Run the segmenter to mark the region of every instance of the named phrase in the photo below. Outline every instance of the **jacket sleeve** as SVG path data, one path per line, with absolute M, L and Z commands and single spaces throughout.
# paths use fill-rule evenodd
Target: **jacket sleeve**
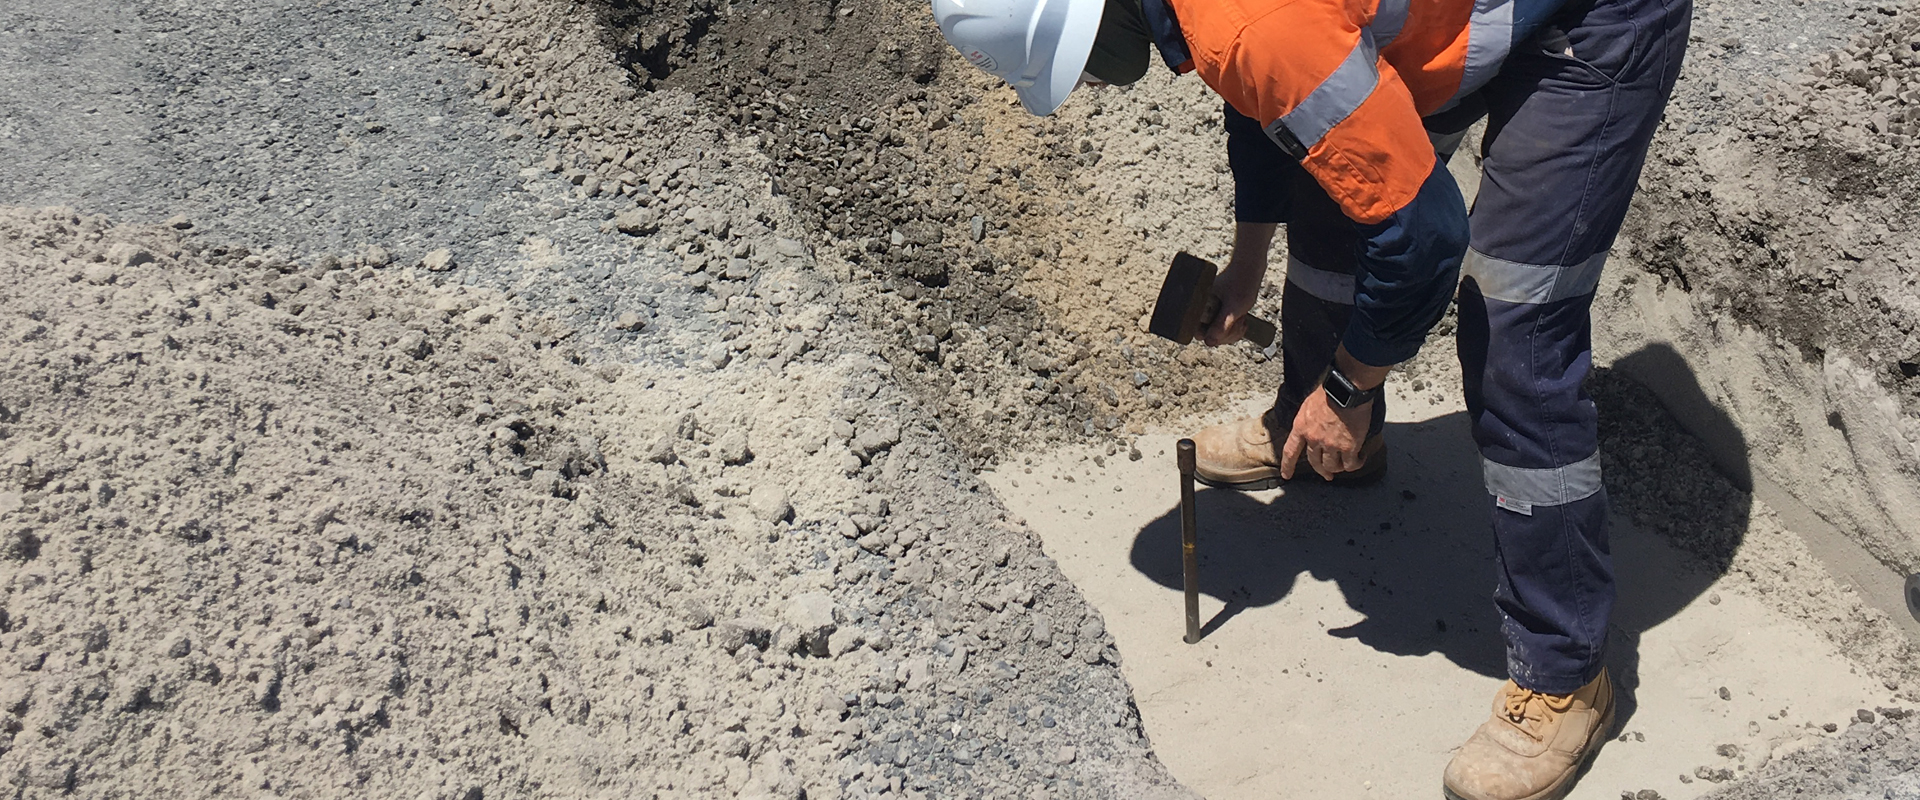
M 1436 322 L 1440 319 L 1453 295 L 1468 242 L 1468 216 L 1459 188 L 1443 163 L 1436 159 L 1414 199 L 1377 223 L 1357 223 L 1363 239 L 1357 258 L 1361 272 L 1357 277 L 1353 312 L 1342 341 L 1353 358 L 1373 366 L 1390 366 L 1413 358 Z
M 1195 59 L 1197 73 L 1239 112 L 1258 123 L 1265 134 L 1309 172 L 1348 217 L 1363 223 L 1379 223 L 1414 199 L 1436 161 L 1412 95 L 1395 70 L 1379 57 L 1372 37 L 1354 4 L 1333 0 L 1297 0 L 1274 9 L 1246 25 L 1225 49 Z
M 1236 223 L 1283 223 L 1291 220 L 1294 179 L 1301 171 L 1299 163 L 1268 139 L 1259 123 L 1237 111 L 1229 103 L 1224 110 L 1224 125 L 1227 135 L 1228 162 L 1234 181 L 1234 207 Z

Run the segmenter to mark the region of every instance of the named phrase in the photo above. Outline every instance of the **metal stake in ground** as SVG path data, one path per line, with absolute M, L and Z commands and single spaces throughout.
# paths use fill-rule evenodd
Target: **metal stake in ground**
M 1176 449 L 1181 485 L 1181 509 L 1182 545 L 1186 631 L 1184 641 L 1189 644 L 1197 643 L 1200 638 L 1198 615 L 1198 572 L 1196 548 L 1196 523 L 1194 477 L 1196 466 L 1195 443 L 1190 439 L 1183 438 L 1177 442 Z
M 1920 572 L 1908 577 L 1905 584 L 1905 593 L 1909 612 L 1916 620 L 1920 622 Z

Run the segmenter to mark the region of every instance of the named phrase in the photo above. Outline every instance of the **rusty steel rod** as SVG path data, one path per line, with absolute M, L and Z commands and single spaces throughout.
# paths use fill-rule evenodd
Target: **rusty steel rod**
M 1198 569 L 1196 549 L 1197 531 L 1195 504 L 1194 475 L 1196 467 L 1195 443 L 1190 439 L 1182 438 L 1176 444 L 1177 460 L 1181 484 L 1181 514 L 1183 573 L 1186 631 L 1184 641 L 1190 645 L 1200 640 L 1198 598 Z

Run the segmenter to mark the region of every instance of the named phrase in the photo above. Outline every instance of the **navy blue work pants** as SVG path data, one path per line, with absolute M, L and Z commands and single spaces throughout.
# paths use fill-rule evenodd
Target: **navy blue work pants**
M 1622 223 L 1651 141 L 1682 64 L 1691 17 L 1691 0 L 1591 0 L 1563 11 L 1545 31 L 1515 46 L 1496 78 L 1458 106 L 1426 121 L 1439 149 L 1480 118 L 1487 118 L 1480 189 L 1470 216 L 1471 237 L 1459 292 L 1458 355 L 1464 371 L 1464 393 L 1480 453 L 1496 545 L 1498 580 L 1494 598 L 1502 616 L 1510 676 L 1523 687 L 1550 693 L 1570 693 L 1599 674 L 1615 590 L 1607 531 L 1607 503 L 1600 473 L 1595 406 L 1582 385 L 1591 368 L 1590 307 L 1604 261 Z M 1272 414 L 1288 422 L 1331 358 L 1351 311 L 1358 242 L 1354 227 L 1302 170 L 1298 170 L 1288 224 L 1288 282 L 1282 302 L 1283 383 Z M 1375 429 L 1384 417 L 1383 404 L 1375 409 Z

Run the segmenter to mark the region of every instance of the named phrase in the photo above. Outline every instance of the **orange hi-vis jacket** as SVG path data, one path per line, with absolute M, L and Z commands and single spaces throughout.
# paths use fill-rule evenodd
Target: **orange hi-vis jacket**
M 1262 123 L 1269 137 L 1295 157 L 1351 219 L 1367 224 L 1382 221 L 1413 199 L 1433 169 L 1436 156 L 1421 117 L 1443 110 L 1485 84 L 1497 71 L 1515 41 L 1522 40 L 1561 5 L 1560 0 L 1144 0 L 1143 7 L 1165 59 L 1179 72 L 1195 72 L 1239 113 Z

